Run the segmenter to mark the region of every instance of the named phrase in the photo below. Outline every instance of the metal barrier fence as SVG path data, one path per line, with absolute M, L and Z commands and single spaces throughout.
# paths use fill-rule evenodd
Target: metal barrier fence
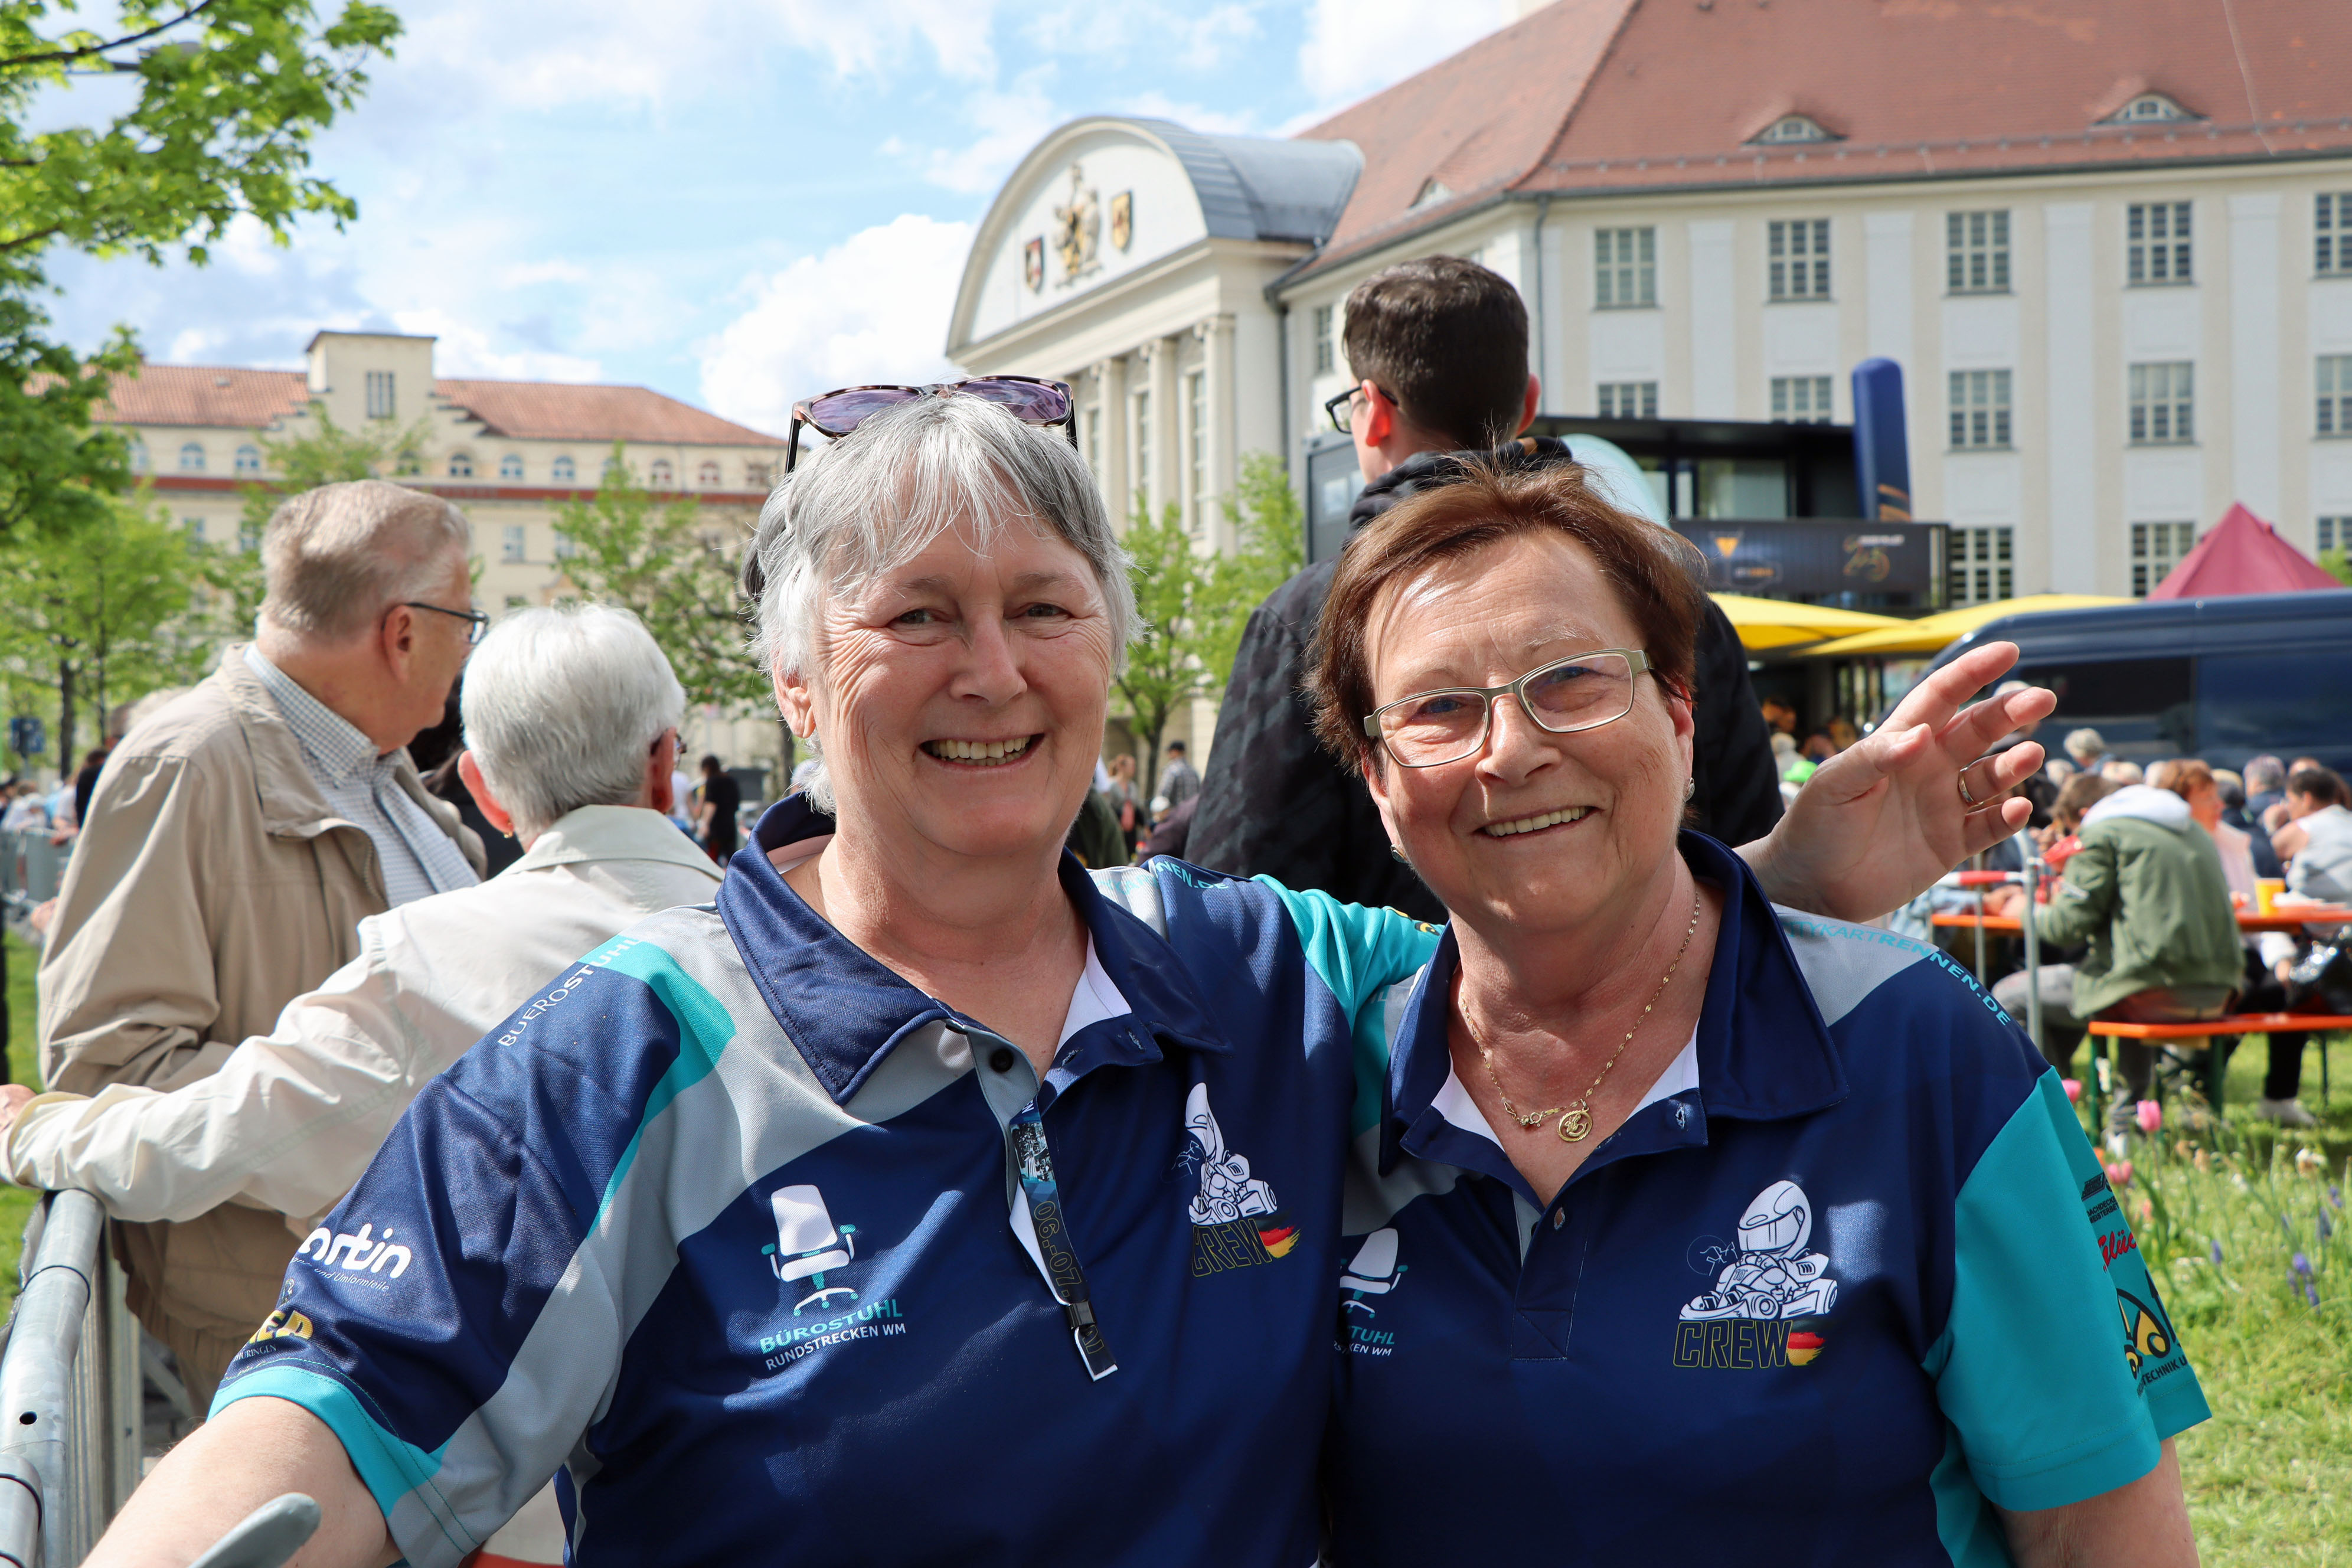
M 70 1568 L 84 1559 L 140 1479 L 142 1394 L 139 1326 L 125 1305 L 123 1276 L 106 1240 L 106 1217 L 99 1201 L 82 1192 L 45 1195 L 26 1232 L 23 1283 L 0 1354 L 0 1564 L 11 1568 Z
M 0 833 L 0 896 L 21 894 L 27 904 L 37 904 L 55 896 L 61 882 L 70 845 L 51 845 L 47 830 Z

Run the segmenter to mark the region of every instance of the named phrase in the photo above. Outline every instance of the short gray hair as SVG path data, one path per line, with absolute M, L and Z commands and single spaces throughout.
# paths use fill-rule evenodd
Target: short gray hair
M 532 837 L 583 805 L 633 804 L 644 784 L 648 750 L 682 715 L 686 698 L 667 659 L 638 617 L 624 608 L 590 605 L 516 611 L 499 621 L 473 653 L 465 670 L 460 701 L 465 740 L 494 795 L 514 818 L 519 837 Z
M 2107 746 L 2100 733 L 2095 729 L 2084 727 L 2071 731 L 2063 737 L 2063 749 L 2079 763 L 2086 759 L 2102 757 L 2107 754 Z
M 770 671 L 816 678 L 818 629 L 824 606 L 918 555 L 961 518 L 969 518 L 982 549 L 1008 521 L 1017 520 L 1069 545 L 1087 560 L 1103 594 L 1112 638 L 1112 668 L 1121 664 L 1138 616 L 1126 552 L 1116 537 L 1097 484 L 1061 429 L 1027 425 L 982 397 L 937 395 L 878 413 L 805 461 L 774 489 L 762 510 L 747 560 L 744 589 L 757 607 L 754 653 Z M 829 776 L 821 765 L 806 786 L 812 805 L 829 812 L 835 805 Z
M 263 534 L 261 552 L 267 591 L 259 616 L 270 625 L 299 637 L 332 642 L 360 634 L 394 604 L 436 591 L 449 552 L 465 552 L 471 534 L 467 520 L 454 506 L 437 497 L 381 480 L 369 479 L 325 485 L 289 498 L 273 511 Z

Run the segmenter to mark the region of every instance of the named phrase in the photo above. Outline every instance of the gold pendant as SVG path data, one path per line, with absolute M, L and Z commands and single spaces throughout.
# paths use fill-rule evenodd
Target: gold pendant
M 1580 1101 L 1564 1111 L 1558 1121 L 1558 1132 L 1560 1139 L 1567 1142 L 1580 1142 L 1589 1135 L 1591 1126 L 1591 1113 L 1585 1104 Z

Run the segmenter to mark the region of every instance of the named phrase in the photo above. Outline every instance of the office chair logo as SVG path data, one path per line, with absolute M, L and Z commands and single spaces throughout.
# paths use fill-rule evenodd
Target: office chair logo
M 857 1301 L 857 1292 L 847 1285 L 827 1283 L 828 1275 L 848 1266 L 856 1257 L 856 1226 L 835 1225 L 820 1190 L 811 1184 L 779 1188 L 772 1195 L 772 1204 L 777 1228 L 777 1241 L 762 1248 L 778 1280 L 797 1290 L 804 1282 L 809 1291 L 793 1305 L 794 1317 L 812 1308 L 821 1312 L 830 1310 L 837 1300 Z
M 1344 1348 L 1351 1354 L 1385 1358 L 1394 1352 L 1396 1342 L 1394 1331 L 1374 1328 L 1370 1321 L 1378 1318 L 1378 1309 L 1364 1298 L 1388 1295 L 1397 1289 L 1408 1267 L 1399 1260 L 1399 1236 L 1392 1226 L 1369 1233 L 1343 1271 L 1339 1283 L 1342 1295 L 1340 1318 Z M 1361 1313 L 1361 1320 L 1349 1317 L 1350 1313 Z

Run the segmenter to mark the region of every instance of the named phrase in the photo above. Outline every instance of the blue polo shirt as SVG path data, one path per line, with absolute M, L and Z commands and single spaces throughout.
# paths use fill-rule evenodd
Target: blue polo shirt
M 355 1190 L 301 1247 L 276 1312 L 232 1363 L 214 1409 L 258 1394 L 292 1400 L 335 1430 L 411 1564 L 454 1565 L 558 1472 L 574 1564 L 862 1563 L 1307 1565 L 1318 1552 L 1313 1471 L 1328 1400 L 1330 1284 L 1357 1043 L 1381 1038 L 1380 995 L 1427 961 L 1427 927 L 1163 861 L 1090 878 L 1066 855 L 1061 880 L 1089 931 L 1092 959 L 1044 1080 L 1019 1049 L 899 979 L 820 920 L 782 879 L 764 852 L 831 830 L 796 798 L 772 809 L 710 907 L 666 911 L 587 957 L 421 1092 Z
M 1584 1563 L 1996 1564 L 2010 1561 L 1992 1509 L 2043 1510 L 2109 1491 L 2155 1467 L 2161 1440 L 2207 1416 L 2205 1403 L 2117 1205 L 2056 1078 L 1975 981 L 1932 949 L 1881 931 L 1774 911 L 1737 856 L 1687 833 L 1682 849 L 1696 873 L 1727 893 L 1699 1026 L 1679 1061 L 1548 1205 L 1528 1187 L 1453 1074 L 1446 1038 L 1452 936 L 1391 1010 L 1393 1053 L 1365 1101 L 1346 1195 L 1332 1464 L 1334 1558 L 1353 1567 L 1526 1560 Z

